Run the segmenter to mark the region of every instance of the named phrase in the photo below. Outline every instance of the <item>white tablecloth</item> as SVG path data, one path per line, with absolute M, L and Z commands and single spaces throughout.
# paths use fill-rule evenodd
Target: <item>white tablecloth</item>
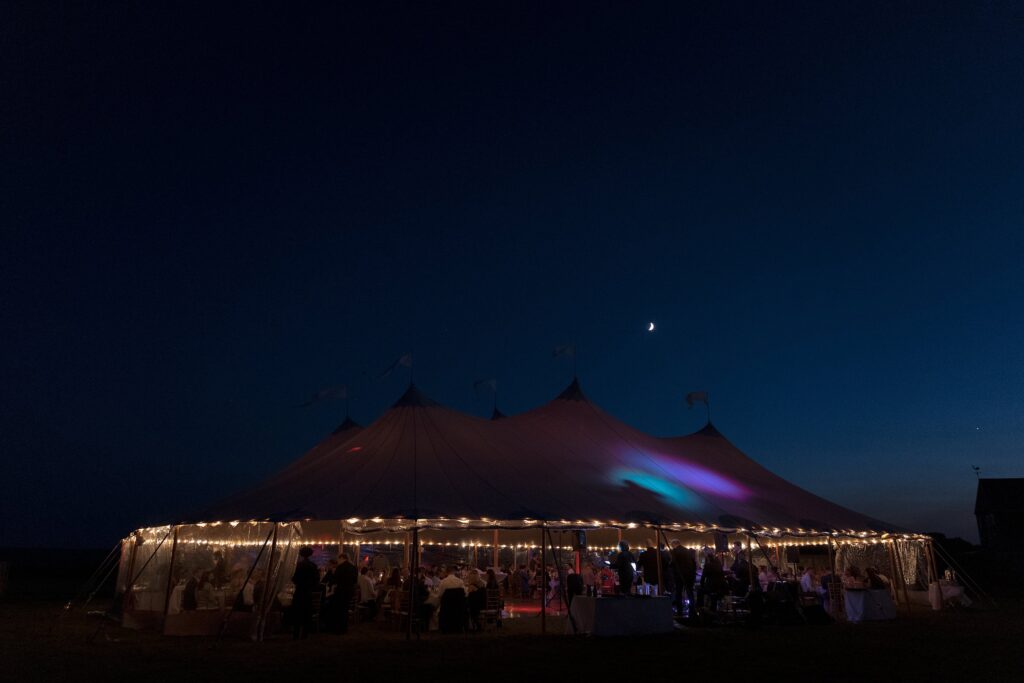
M 606 597 L 598 598 L 582 596 L 575 596 L 572 601 L 570 616 L 566 627 L 568 633 L 586 633 L 598 636 L 644 635 L 673 632 L 674 626 L 671 599 L 666 597 L 646 597 L 640 598 L 618 597 Z M 572 630 L 575 622 L 576 631 Z
M 877 589 L 873 590 L 844 590 L 844 599 L 847 618 L 850 622 L 858 622 L 870 620 L 890 620 L 896 618 L 896 608 L 888 589 Z

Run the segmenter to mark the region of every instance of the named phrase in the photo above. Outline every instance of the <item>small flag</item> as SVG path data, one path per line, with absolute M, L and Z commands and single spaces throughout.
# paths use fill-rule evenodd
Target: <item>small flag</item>
M 704 391 L 699 391 L 697 392 L 691 392 L 686 395 L 686 402 L 689 408 L 693 407 L 695 403 L 702 402 L 706 405 L 709 405 L 709 400 L 708 393 Z
M 553 357 L 566 356 L 575 356 L 575 345 L 564 345 L 562 346 L 556 346 L 553 351 Z
M 312 395 L 309 400 L 300 405 L 300 407 L 308 407 L 327 400 L 348 399 L 348 390 L 346 386 L 341 385 L 323 388 L 319 390 Z
M 379 380 L 387 377 L 391 374 L 399 367 L 405 367 L 412 368 L 413 364 L 413 358 L 412 353 L 406 353 L 401 356 L 386 370 L 380 375 Z

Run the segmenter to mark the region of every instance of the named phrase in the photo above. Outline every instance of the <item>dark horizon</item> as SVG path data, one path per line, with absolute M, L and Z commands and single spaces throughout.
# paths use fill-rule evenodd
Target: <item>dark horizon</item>
M 495 378 L 502 412 L 520 412 L 550 400 L 569 383 L 573 365 L 551 349 L 574 343 L 583 390 L 604 411 L 658 436 L 692 432 L 703 426 L 703 410 L 685 408 L 686 392 L 709 391 L 714 424 L 745 453 L 790 481 L 837 503 L 908 528 L 978 539 L 972 511 L 977 477 L 1021 476 L 1024 423 L 1024 232 L 1024 90 L 1024 36 L 1020 4 L 937 7 L 930 3 L 653 5 L 497 4 L 334 6 L 324 8 L 7 4 L 0 25 L 2 183 L 0 449 L 7 466 L 0 488 L 0 545 L 108 547 L 128 532 L 243 489 L 301 455 L 345 416 L 339 399 L 298 407 L 325 386 L 348 385 L 352 417 L 367 425 L 403 392 L 407 370 L 377 379 L 403 353 L 414 352 L 416 385 L 442 404 L 487 417 L 493 398 L 473 382 Z

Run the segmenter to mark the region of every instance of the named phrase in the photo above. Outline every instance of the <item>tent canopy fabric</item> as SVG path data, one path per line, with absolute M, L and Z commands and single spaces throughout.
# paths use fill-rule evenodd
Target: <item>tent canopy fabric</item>
M 342 426 L 303 457 L 258 486 L 204 510 L 195 521 L 246 519 L 462 519 L 481 525 L 500 520 L 543 520 L 573 524 L 682 524 L 716 528 L 833 532 L 898 532 L 902 530 L 827 501 L 792 484 L 755 463 L 710 425 L 692 435 L 660 439 L 616 420 L 589 401 L 575 379 L 556 399 L 525 413 L 493 419 L 475 417 L 437 404 L 412 384 L 387 412 L 364 429 L 353 423 Z

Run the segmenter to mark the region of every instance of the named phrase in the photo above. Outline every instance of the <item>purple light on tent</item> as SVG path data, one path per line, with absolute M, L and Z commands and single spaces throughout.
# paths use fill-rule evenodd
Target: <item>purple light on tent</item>
M 661 456 L 649 456 L 660 468 L 685 485 L 690 488 L 734 499 L 743 499 L 749 497 L 749 491 L 740 485 L 725 477 L 705 468 L 676 458 Z

